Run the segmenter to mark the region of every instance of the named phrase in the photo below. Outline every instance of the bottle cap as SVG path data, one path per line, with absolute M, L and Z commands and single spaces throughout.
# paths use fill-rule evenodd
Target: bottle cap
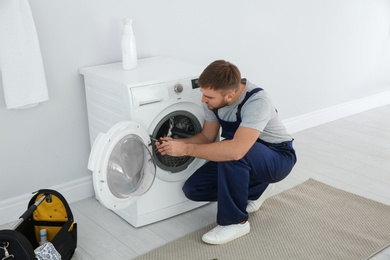
M 132 25 L 132 19 L 130 17 L 126 17 L 124 20 L 124 25 Z

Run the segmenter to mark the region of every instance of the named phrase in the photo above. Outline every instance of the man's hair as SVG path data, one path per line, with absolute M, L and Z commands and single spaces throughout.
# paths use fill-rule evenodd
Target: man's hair
M 210 89 L 222 91 L 222 93 L 226 93 L 226 91 L 238 89 L 240 84 L 241 79 L 241 75 L 239 69 L 233 64 L 227 61 L 223 60 L 216 60 L 207 66 L 204 70 L 199 77 L 198 82 L 201 88 L 210 88 Z

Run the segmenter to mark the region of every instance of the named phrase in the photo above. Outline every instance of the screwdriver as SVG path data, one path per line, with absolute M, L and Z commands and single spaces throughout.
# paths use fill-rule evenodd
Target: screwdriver
M 157 139 L 151 136 L 150 135 L 151 140 L 157 142 L 161 143 L 160 144 L 164 142 L 165 142 L 165 141 Z

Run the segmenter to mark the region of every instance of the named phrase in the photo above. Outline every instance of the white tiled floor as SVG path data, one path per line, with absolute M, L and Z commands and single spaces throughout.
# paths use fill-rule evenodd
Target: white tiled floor
M 276 185 L 276 190 L 275 194 L 301 183 L 310 177 L 344 190 L 390 205 L 390 106 L 384 106 L 294 134 L 296 148 L 298 156 L 298 162 L 293 171 L 286 179 Z M 79 230 L 78 248 L 73 259 L 111 259 L 130 259 L 178 238 L 207 225 L 215 222 L 216 210 L 216 204 L 214 203 L 166 220 L 136 229 L 109 210 L 100 205 L 95 199 L 91 198 L 71 204 Z M 371 259 L 379 260 L 390 259 L 390 248 L 388 248 Z

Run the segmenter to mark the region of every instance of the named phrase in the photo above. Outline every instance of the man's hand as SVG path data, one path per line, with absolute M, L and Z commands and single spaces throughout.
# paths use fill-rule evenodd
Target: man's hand
M 168 137 L 163 137 L 165 138 L 160 138 L 161 142 L 156 142 L 155 144 L 158 151 L 161 155 L 180 156 L 187 156 L 188 154 L 188 149 L 190 145 L 183 142 L 182 141 L 173 139 Z

